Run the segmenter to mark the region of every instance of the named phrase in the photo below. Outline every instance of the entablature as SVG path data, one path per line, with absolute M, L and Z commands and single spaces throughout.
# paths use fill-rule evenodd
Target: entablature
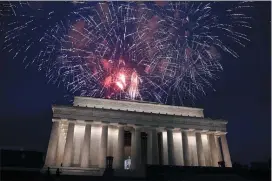
M 79 97 L 75 96 L 73 106 L 81 107 L 96 108 L 114 110 L 120 110 L 134 112 L 138 112 L 142 113 L 143 112 L 147 113 L 171 115 L 187 116 L 194 117 L 204 117 L 203 109 L 197 108 L 186 107 L 178 106 L 173 106 L 162 104 L 158 104 L 142 102 L 129 101 L 104 99 L 88 97 Z
M 172 127 L 186 129 L 212 130 L 217 131 L 226 131 L 226 127 L 227 121 L 219 120 L 213 120 L 205 118 L 189 117 L 169 115 L 163 115 L 147 113 L 132 112 L 128 111 L 93 108 L 89 108 L 69 106 L 53 106 L 53 118 L 59 118 L 71 120 L 85 120 L 86 122 L 91 121 L 107 122 L 111 123 L 132 124 L 138 124 L 146 126 L 168 127 Z

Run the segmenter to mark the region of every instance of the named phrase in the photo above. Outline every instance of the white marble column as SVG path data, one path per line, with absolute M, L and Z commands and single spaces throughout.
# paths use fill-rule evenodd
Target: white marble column
M 55 166 L 56 164 L 56 159 L 57 149 L 59 133 L 59 128 L 60 122 L 55 120 L 53 120 L 52 128 L 51 132 L 48 146 L 47 153 L 45 161 L 45 167 Z
M 73 145 L 74 131 L 75 123 L 69 122 L 67 135 L 66 138 L 65 148 L 64 151 L 63 166 L 66 167 L 70 167 L 72 162 L 73 149 Z
M 107 156 L 114 156 L 113 151 L 114 153 L 114 146 L 113 148 L 115 137 L 117 136 L 113 133 L 115 133 L 114 127 L 110 125 L 109 127 L 108 125 L 108 129 L 107 142 Z M 114 163 L 115 159 L 115 157 L 113 161 Z
M 167 165 L 169 164 L 168 161 L 168 144 L 167 135 L 167 131 L 163 130 L 165 131 L 162 131 L 162 145 L 161 143 L 162 149 L 161 147 L 162 153 L 162 161 L 163 165 Z
M 62 133 L 61 129 L 60 132 L 57 147 L 57 153 L 56 157 L 57 155 L 56 164 L 57 167 L 61 166 L 63 160 L 63 156 L 65 143 L 65 139 L 66 139 Z
M 203 145 L 202 140 L 202 136 L 201 132 L 196 132 L 196 136 L 197 148 L 198 158 L 199 166 L 206 166 L 205 162 L 205 158 Z
M 191 153 L 189 148 L 188 137 L 188 131 L 182 131 L 182 137 L 183 149 L 184 165 L 187 166 L 191 166 Z
M 116 169 L 124 169 L 124 127 L 121 125 L 119 125 L 118 128 L 118 135 L 117 156 L 116 160 L 115 160 L 117 164 L 116 167 Z
M 100 163 L 100 159 L 98 155 L 97 154 L 100 148 L 101 135 L 102 131 L 102 127 L 103 126 L 99 125 L 92 124 L 91 131 L 91 138 L 90 155 L 90 165 L 94 167 L 99 167 Z
M 174 153 L 175 165 L 180 166 L 184 166 L 183 150 L 182 145 L 182 135 L 180 130 L 177 130 L 173 131 L 173 133 Z
M 90 124 L 86 124 L 85 129 L 83 144 L 83 146 L 81 152 L 81 163 L 80 167 L 84 168 L 88 168 L 89 167 L 90 153 L 90 147 L 91 131 L 91 126 Z
M 118 140 L 119 130 L 117 126 L 112 126 L 110 130 L 111 130 L 111 133 L 108 138 L 110 140 L 110 144 L 111 146 L 110 150 L 112 150 L 113 162 L 113 169 L 117 169 L 119 162 L 118 144 Z
M 157 132 L 156 128 L 150 128 L 152 129 L 148 130 L 147 147 L 147 164 L 158 164 L 158 159 L 159 161 L 158 154 L 158 141 Z
M 132 131 L 132 138 L 131 143 L 132 141 L 131 150 L 132 155 L 131 160 L 131 168 L 134 169 L 134 170 L 139 168 L 141 163 L 141 135 L 140 128 L 138 127 L 134 127 L 134 129 Z
M 216 144 L 216 148 L 218 159 L 218 161 L 223 161 L 222 156 L 221 150 L 219 142 L 220 137 L 217 135 L 215 137 L 215 144 L 216 142 L 215 146 Z
M 171 165 L 175 165 L 175 160 L 174 155 L 175 157 L 174 148 L 173 134 L 173 130 L 171 129 L 167 129 L 167 135 L 168 151 L 168 164 Z
M 85 129 L 85 125 L 82 121 L 75 123 L 74 136 L 73 147 L 73 151 L 72 166 L 75 167 L 80 167 L 81 163 L 81 153 L 83 145 Z
M 107 148 L 108 132 L 108 126 L 106 125 L 102 125 L 101 141 L 100 152 L 100 168 L 106 168 L 106 164 Z
M 109 126 L 108 131 L 108 135 L 107 152 L 107 156 L 112 156 L 113 158 L 113 169 L 116 169 L 118 164 L 118 135 L 119 131 L 117 127 L 115 126 Z
M 210 146 L 207 132 L 203 132 L 201 135 L 202 141 L 203 150 L 205 159 L 205 166 L 212 166 L 211 155 Z
M 198 163 L 198 155 L 197 151 L 196 136 L 195 131 L 190 131 L 189 134 L 188 140 L 191 154 L 191 164 L 192 166 L 196 166 L 200 165 Z
M 223 155 L 226 168 L 227 167 L 232 167 L 232 164 L 230 155 L 227 141 L 226 136 L 226 134 L 222 134 L 224 135 L 221 135 L 221 140 Z
M 214 133 L 210 133 L 212 134 L 209 134 L 209 138 L 210 148 L 211 154 L 212 166 L 214 167 L 218 167 L 218 160 L 219 162 L 218 157 L 218 152 L 216 148 L 216 142 L 215 138 L 216 140 Z
M 57 153 L 56 165 L 57 167 L 61 166 L 63 160 L 63 156 L 65 144 L 66 138 L 66 132 L 64 132 L 68 130 L 65 130 L 65 123 L 64 121 L 60 121 L 59 132 L 58 142 L 57 147 L 57 151 L 56 155 Z

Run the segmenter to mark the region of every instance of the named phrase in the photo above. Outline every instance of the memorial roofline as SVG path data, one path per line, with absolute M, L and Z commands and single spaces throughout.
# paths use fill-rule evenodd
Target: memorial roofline
M 88 97 L 80 97 L 76 96 L 75 98 L 74 96 L 74 101 L 73 105 L 75 106 L 84 107 L 92 107 L 108 109 L 117 110 L 121 110 L 135 112 L 144 112 L 158 114 L 162 114 L 177 115 L 193 117 L 204 117 L 203 109 L 199 108 L 186 107 L 180 106 L 174 106 L 156 103 L 134 101 L 118 100 L 105 99 Z
M 156 102 L 141 101 L 139 100 L 122 100 L 110 99 L 96 98 L 90 97 L 80 96 L 76 96 L 74 98 L 88 99 L 92 100 L 95 99 L 100 100 L 113 101 L 124 102 L 133 103 L 142 104 L 146 104 L 154 106 L 158 106 L 175 107 L 187 109 L 198 110 L 205 110 L 202 108 L 192 107 L 184 106 L 180 106 L 172 105 L 164 104 Z
M 117 112 L 126 112 L 134 114 L 154 115 L 154 113 L 146 112 L 142 112 L 130 111 L 124 110 L 108 109 L 92 107 L 82 107 L 78 106 L 60 105 L 52 105 L 53 113 L 53 118 L 57 118 L 62 119 L 59 117 L 55 117 L 54 114 L 54 108 L 69 109 L 80 109 L 84 110 L 89 109 L 103 110 Z M 222 122 L 227 124 L 228 122 L 227 120 L 219 119 L 212 119 L 208 117 L 201 117 L 187 116 L 175 115 L 156 113 L 155 115 L 166 116 L 179 117 L 187 119 L 191 119 L 206 120 L 213 121 Z

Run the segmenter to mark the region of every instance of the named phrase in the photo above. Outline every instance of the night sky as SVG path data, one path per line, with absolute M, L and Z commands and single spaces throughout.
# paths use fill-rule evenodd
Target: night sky
M 213 87 L 217 91 L 207 90 L 207 95 L 199 98 L 194 106 L 204 108 L 205 117 L 225 119 L 229 121 L 228 126 L 228 135 L 227 135 L 232 161 L 246 164 L 252 161 L 267 161 L 270 156 L 271 148 L 271 81 L 271 26 L 270 22 L 271 12 L 271 2 L 256 2 L 252 14 L 254 18 L 252 24 L 253 28 L 247 32 L 251 40 L 248 44 L 246 48 L 238 48 L 239 59 L 235 59 L 229 55 L 223 54 L 223 58 L 222 62 L 224 71 L 218 74 L 220 78 L 213 82 Z M 51 104 L 68 104 L 64 87 L 48 83 L 43 72 L 39 72 L 35 66 L 30 66 L 25 70 L 25 64 L 17 60 L 12 60 L 12 55 L 5 52 L 0 52 L 0 98 L 1 102 L 0 107 L 0 147 L 19 148 L 42 151 L 46 151 L 47 146 L 50 133 L 52 113 L 51 108 Z

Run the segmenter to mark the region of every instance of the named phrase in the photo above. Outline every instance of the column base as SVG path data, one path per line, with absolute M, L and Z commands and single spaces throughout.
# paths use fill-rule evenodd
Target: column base
M 55 175 L 58 168 L 60 169 L 60 175 L 81 175 L 98 176 L 102 176 L 105 170 L 104 168 L 94 168 L 96 167 L 90 168 L 72 167 L 60 167 L 52 166 L 54 167 L 50 167 L 50 173 L 51 175 Z M 46 174 L 48 170 L 48 167 L 43 167 L 45 168 L 42 168 L 41 172 Z
M 114 176 L 119 177 L 126 177 L 141 178 L 145 178 L 146 174 L 146 170 L 144 166 L 142 169 L 132 170 L 116 169 L 114 171 Z
M 77 175 L 96 176 L 103 176 L 105 171 L 105 168 L 89 168 L 71 167 L 58 167 L 54 166 L 55 167 L 50 167 L 50 174 L 52 175 L 56 175 L 56 172 L 58 168 L 60 168 L 60 175 Z M 115 169 L 113 171 L 113 176 L 122 177 L 130 177 L 141 178 L 145 177 L 145 167 L 141 168 L 143 169 L 133 170 Z M 41 169 L 41 173 L 46 174 L 47 174 L 48 169 L 49 168 L 45 167 Z

